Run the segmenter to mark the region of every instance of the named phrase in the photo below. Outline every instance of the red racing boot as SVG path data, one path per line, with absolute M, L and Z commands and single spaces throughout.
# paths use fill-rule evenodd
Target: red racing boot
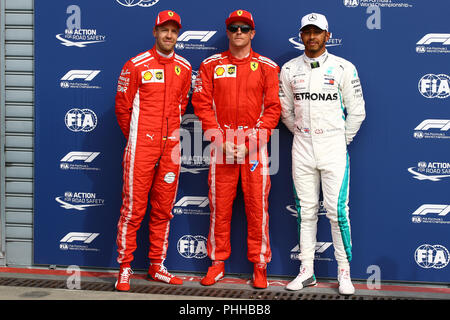
M 206 275 L 200 282 L 201 284 L 205 286 L 209 286 L 214 284 L 224 277 L 225 272 L 224 267 L 224 261 L 213 261 L 212 266 L 208 268 L 208 271 Z
M 264 263 L 256 263 L 254 264 L 253 283 L 253 287 L 256 288 L 260 289 L 264 289 L 268 287 L 267 274 L 266 264 Z
M 147 276 L 147 280 L 153 280 L 166 283 L 175 285 L 179 285 L 183 284 L 183 280 L 169 273 L 166 268 L 162 263 L 150 263 L 150 265 Z
M 133 272 L 129 264 L 127 265 L 121 265 L 118 277 L 118 279 L 115 284 L 115 289 L 119 291 L 129 291 L 130 289 L 130 279 L 131 275 Z

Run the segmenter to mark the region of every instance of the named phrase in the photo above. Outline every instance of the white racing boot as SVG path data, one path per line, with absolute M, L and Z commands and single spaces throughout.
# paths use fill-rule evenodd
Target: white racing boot
M 350 273 L 350 269 L 348 267 L 346 268 L 338 268 L 338 273 L 339 293 L 342 295 L 352 295 L 355 293 L 355 289 L 351 281 Z
M 297 277 L 286 286 L 286 289 L 292 291 L 296 291 L 308 286 L 313 286 L 317 284 L 316 279 L 312 267 L 308 267 L 303 265 L 300 266 L 300 271 Z

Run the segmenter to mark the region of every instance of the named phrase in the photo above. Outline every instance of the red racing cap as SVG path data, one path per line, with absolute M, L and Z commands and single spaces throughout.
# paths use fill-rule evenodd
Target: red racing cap
M 233 11 L 225 21 L 226 25 L 227 26 L 233 22 L 238 21 L 242 21 L 247 23 L 253 28 L 251 29 L 255 29 L 255 25 L 252 14 L 249 12 L 244 10 L 238 9 L 240 10 Z
M 182 28 L 181 23 L 181 19 L 179 15 L 176 12 L 172 10 L 170 10 L 160 11 L 156 19 L 155 23 L 155 27 L 164 24 L 165 22 L 172 21 L 176 23 L 180 29 Z

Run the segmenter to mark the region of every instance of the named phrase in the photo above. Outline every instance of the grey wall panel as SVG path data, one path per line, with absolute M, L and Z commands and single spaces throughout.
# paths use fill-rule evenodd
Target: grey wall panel
M 19 73 L 15 72 L 17 73 L 7 73 L 6 76 L 6 82 L 9 86 L 18 87 L 32 87 L 34 84 L 34 78 L 32 74 L 24 72 L 23 73 Z
M 19 57 L 32 56 L 34 51 L 34 48 L 32 44 L 22 43 L 6 43 L 5 48 L 6 52 L 6 56 L 14 56 Z
M 14 224 L 31 225 L 33 217 L 32 216 L 32 211 L 23 209 L 25 210 L 20 211 L 17 209 L 15 210 L 10 210 L 6 212 L 6 223 L 11 225 Z
M 5 95 L 5 67 L 4 63 L 5 59 L 5 53 L 4 49 L 5 45 L 5 23 L 4 25 L 5 17 L 5 1 L 0 1 L 0 266 L 6 265 L 6 241 L 5 232 L 6 234 L 5 211 L 5 164 L 3 151 L 5 147 L 5 115 L 6 111 Z
M 33 133 L 34 131 L 34 122 L 30 120 L 21 120 L 17 119 L 11 120 L 7 119 L 6 122 L 6 129 L 8 133 Z
M 33 263 L 33 203 L 34 137 L 34 6 L 34 0 L 2 0 L 4 19 L 2 19 L 4 34 L 0 46 L 4 54 L 4 58 L 2 68 L 3 72 L 2 76 L 5 81 L 2 85 L 4 90 L 5 108 L 4 117 L 1 124 L 5 131 L 5 151 L 2 156 L 5 162 L 4 175 L 5 190 L 3 202 L 6 225 L 5 229 L 6 239 L 6 265 L 31 266 Z
M 16 147 L 21 148 L 33 148 L 33 145 L 34 141 L 32 136 L 28 136 L 8 135 L 6 137 L 6 148 Z
M 15 117 L 28 118 L 32 119 L 34 115 L 34 106 L 31 104 L 21 103 L 23 104 L 17 103 L 8 103 L 6 106 L 6 117 L 12 118 Z
M 34 62 L 31 58 L 27 59 L 22 58 L 22 59 L 8 57 L 7 59 L 6 57 L 6 72 L 33 72 L 34 70 Z
M 6 10 L 32 10 L 34 6 L 34 0 L 6 0 Z
M 30 181 L 21 181 L 23 182 L 17 181 L 8 181 L 7 179 L 6 184 L 6 192 L 10 194 L 14 193 L 17 194 L 32 194 L 33 192 L 33 183 Z
M 27 240 L 7 239 L 6 245 L 6 249 L 7 261 L 9 265 L 16 266 L 28 266 L 32 265 L 32 257 L 33 247 L 32 240 Z
M 34 102 L 34 92 L 30 89 L 27 90 L 23 89 L 14 89 L 6 87 L 6 99 L 7 103 L 16 102 L 25 102 L 30 103 Z
M 33 233 L 32 226 L 28 225 L 10 224 L 9 226 L 7 223 L 6 230 L 6 235 L 7 239 L 19 239 L 28 240 L 33 238 Z
M 6 11 L 5 23 L 6 23 L 7 28 L 13 26 L 32 26 L 33 24 L 34 18 L 33 13 L 28 12 L 14 11 L 9 11 L 11 12 Z
M 16 165 L 14 166 L 7 166 L 6 169 L 6 178 L 13 178 L 24 179 L 24 178 L 28 179 L 32 179 L 33 177 L 33 169 L 30 165 L 29 167 L 25 166 L 20 166 Z
M 10 28 L 6 29 L 5 35 L 6 39 L 7 42 L 16 41 L 33 41 L 33 29 L 31 28 L 23 28 L 13 27 L 15 28 Z
M 9 163 L 20 163 L 33 164 L 33 151 L 29 150 L 22 151 L 14 150 L 6 150 L 5 155 L 6 166 Z
M 27 209 L 31 210 L 33 207 L 33 200 L 32 196 L 22 196 L 24 197 L 18 196 L 8 196 L 7 194 L 6 199 L 6 209 Z

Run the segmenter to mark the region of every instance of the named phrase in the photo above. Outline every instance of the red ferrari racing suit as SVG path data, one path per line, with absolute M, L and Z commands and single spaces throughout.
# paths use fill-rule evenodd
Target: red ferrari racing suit
M 230 228 L 233 204 L 240 175 L 244 197 L 248 228 L 248 259 L 254 263 L 266 263 L 271 261 L 271 252 L 269 238 L 268 196 L 270 189 L 270 182 L 267 143 L 272 130 L 277 126 L 281 111 L 278 93 L 278 78 L 279 68 L 275 62 L 252 51 L 245 59 L 236 59 L 228 51 L 209 57 L 202 62 L 195 85 L 192 102 L 195 114 L 201 119 L 205 137 L 216 142 L 211 144 L 211 160 L 209 174 L 210 227 L 207 245 L 208 254 L 211 260 L 226 260 L 231 253 L 230 240 Z M 237 161 L 223 158 L 222 141 L 228 141 L 237 144 L 245 144 L 249 150 L 249 154 Z
M 136 233 L 146 212 L 149 192 L 151 207 L 149 226 L 149 237 L 150 245 L 148 257 L 153 261 L 164 260 L 166 256 L 170 221 L 173 216 L 171 212 L 176 196 L 180 166 L 179 126 L 188 101 L 188 93 L 190 89 L 192 69 L 188 61 L 174 53 L 170 56 L 164 56 L 156 51 L 155 47 L 140 54 L 126 62 L 119 77 L 115 109 L 118 122 L 127 140 L 123 158 L 123 183 L 121 215 L 118 224 L 117 242 L 119 263 L 128 263 L 133 260 L 133 253 L 136 248 Z

